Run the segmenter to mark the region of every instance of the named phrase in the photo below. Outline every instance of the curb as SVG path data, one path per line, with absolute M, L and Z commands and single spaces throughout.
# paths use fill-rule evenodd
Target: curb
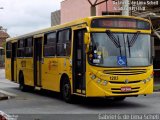
M 154 91 L 153 94 L 160 94 L 160 91 Z
M 0 89 L 0 100 L 5 100 L 9 99 L 14 98 L 18 95 L 11 93 L 10 93 L 6 91 Z
M 8 92 L 0 89 L 0 95 L 3 94 L 1 95 L 8 96 L 10 98 L 16 97 L 17 95 L 13 93 Z
M 0 93 L 0 100 L 6 100 L 10 97 L 5 95 L 4 95 Z

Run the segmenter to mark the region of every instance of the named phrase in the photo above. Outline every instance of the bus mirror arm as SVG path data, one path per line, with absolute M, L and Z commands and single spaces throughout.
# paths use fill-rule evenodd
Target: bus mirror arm
M 85 33 L 84 38 L 84 43 L 86 46 L 86 54 L 89 50 L 90 38 L 90 33 Z
M 84 44 L 89 45 L 90 43 L 90 33 L 85 33 L 84 40 Z

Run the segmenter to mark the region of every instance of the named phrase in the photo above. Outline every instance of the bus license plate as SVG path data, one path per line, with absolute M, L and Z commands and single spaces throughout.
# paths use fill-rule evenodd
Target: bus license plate
M 121 87 L 121 92 L 126 92 L 131 91 L 131 87 Z

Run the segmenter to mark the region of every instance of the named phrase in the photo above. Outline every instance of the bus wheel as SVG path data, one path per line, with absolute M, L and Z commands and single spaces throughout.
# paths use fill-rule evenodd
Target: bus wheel
M 71 88 L 71 86 L 68 80 L 66 78 L 63 82 L 61 92 L 63 98 L 67 103 L 71 103 L 72 101 Z
M 22 72 L 19 77 L 19 89 L 24 92 L 25 90 L 26 92 L 26 87 L 24 83 L 24 78 Z
M 125 100 L 126 97 L 116 97 L 115 96 L 114 101 L 121 101 Z

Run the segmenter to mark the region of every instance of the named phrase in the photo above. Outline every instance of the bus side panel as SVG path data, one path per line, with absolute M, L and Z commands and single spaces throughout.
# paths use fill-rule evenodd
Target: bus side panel
M 17 80 L 19 84 L 19 77 L 20 71 L 24 72 L 23 71 L 21 63 L 22 59 L 18 58 L 17 59 Z M 23 74 L 24 74 L 24 73 L 23 72 Z
M 24 76 L 25 84 L 30 86 L 34 86 L 34 82 L 33 73 L 33 59 L 31 58 L 25 58 L 25 60 L 23 61 L 25 65 L 23 69 L 24 71 Z
M 25 85 L 34 86 L 33 73 L 33 66 L 32 68 L 33 64 L 33 60 L 32 59 L 28 59 L 24 58 L 26 59 L 21 58 L 17 58 L 17 81 L 19 81 L 19 75 L 21 70 L 22 72 L 24 77 L 24 81 Z
M 11 59 L 6 58 L 5 61 L 5 75 L 6 79 L 11 80 Z
M 14 61 L 14 78 L 15 82 L 18 82 L 17 77 L 17 61 Z
M 59 75 L 58 70 L 57 58 L 53 57 L 52 58 L 50 57 L 46 58 L 44 58 L 44 63 L 42 65 L 42 85 L 43 89 L 45 89 L 54 91 L 58 91 L 57 87 L 58 87 L 59 76 L 57 75 Z
M 71 58 L 67 57 L 63 57 L 65 58 L 57 58 L 59 68 L 58 66 L 58 68 L 59 78 L 57 82 L 57 86 L 56 89 L 60 91 L 60 84 L 62 75 L 65 75 L 63 74 L 67 75 L 67 76 L 69 79 L 71 87 L 71 91 L 73 89 L 72 76 L 72 71 Z
M 63 74 L 66 74 L 70 79 L 71 81 L 72 68 L 71 70 L 70 62 L 69 58 L 44 58 L 44 64 L 42 66 L 42 83 L 43 89 L 51 90 L 53 91 L 60 92 L 60 81 Z M 70 83 L 72 87 L 72 82 L 70 82 Z

